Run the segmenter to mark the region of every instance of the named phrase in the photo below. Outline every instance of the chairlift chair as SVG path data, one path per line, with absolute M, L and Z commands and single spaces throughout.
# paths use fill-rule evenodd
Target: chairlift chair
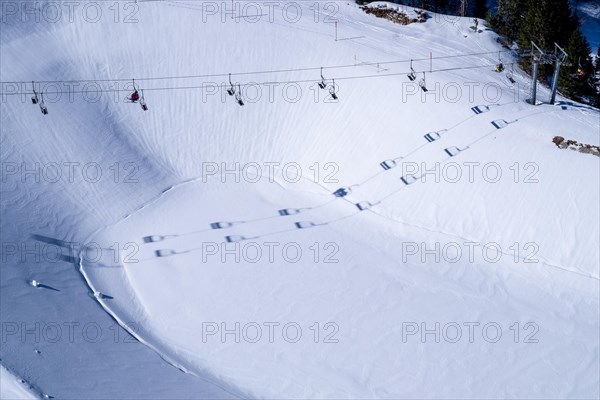
M 321 89 L 325 89 L 327 85 L 325 81 L 325 79 L 323 75 L 323 67 L 321 67 L 321 82 L 318 84 Z
M 135 81 L 136 80 L 132 79 L 133 87 L 133 91 L 130 95 L 126 97 L 126 100 L 132 103 L 137 103 L 139 100 L 140 99 L 139 92 L 135 83 Z
M 417 76 L 416 77 L 416 73 L 413 67 L 413 62 L 411 59 L 410 64 L 410 66 L 411 72 L 407 75 L 410 81 L 415 81 Z
M 239 84 L 238 85 L 238 90 L 235 94 L 235 98 L 237 102 L 240 106 L 244 106 L 244 104 L 243 100 L 241 96 L 241 88 Z
M 419 81 L 419 85 L 424 92 L 427 92 L 428 90 L 426 86 L 426 75 L 424 71 L 423 73 L 423 78 Z
M 132 79 L 133 88 L 133 92 L 127 97 L 126 96 L 126 100 L 132 103 L 139 103 L 143 111 L 148 111 L 148 108 L 144 98 L 143 89 L 138 89 L 138 88 L 135 83 L 135 79 Z
M 511 64 L 511 70 L 506 73 L 506 77 L 508 78 L 510 82 L 514 84 L 516 82 L 513 75 L 514 71 L 514 64 L 515 63 Z
M 338 100 L 338 97 L 336 93 L 336 86 L 334 78 L 332 81 L 332 85 L 330 86 L 329 91 L 330 95 L 333 100 Z
M 504 71 L 505 68 L 504 67 L 501 57 L 501 53 L 499 50 L 498 55 L 498 63 L 495 68 L 496 72 L 500 73 Z
M 579 56 L 578 60 L 578 64 L 577 71 L 574 76 L 575 79 L 579 81 L 582 81 L 585 75 L 585 73 L 581 64 L 581 59 Z
M 38 97 L 37 93 L 35 89 L 35 84 L 32 80 L 33 94 L 33 95 L 31 99 L 32 100 L 32 104 L 38 104 Z
M 230 96 L 234 96 L 235 94 L 235 88 L 231 80 L 231 72 L 229 75 L 229 79 L 230 87 L 227 91 L 227 92 Z
M 144 98 L 143 88 L 141 91 L 141 94 L 140 103 L 142 110 L 147 111 L 148 111 L 148 108 Z
M 48 114 L 48 110 L 44 103 L 43 96 L 43 92 L 41 92 L 40 95 L 40 99 L 39 104 L 41 111 L 43 115 L 47 115 Z

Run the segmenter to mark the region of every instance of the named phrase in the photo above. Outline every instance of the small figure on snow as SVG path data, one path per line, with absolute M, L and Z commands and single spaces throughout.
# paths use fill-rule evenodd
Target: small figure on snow
M 495 69 L 497 73 L 498 71 L 499 73 L 504 71 L 504 68 L 503 63 L 498 63 L 500 64 L 497 64 Z

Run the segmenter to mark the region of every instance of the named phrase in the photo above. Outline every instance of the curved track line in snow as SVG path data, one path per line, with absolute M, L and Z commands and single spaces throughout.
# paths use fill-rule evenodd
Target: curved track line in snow
M 247 394 L 241 393 L 236 393 L 230 388 L 224 386 L 212 380 L 205 377 L 199 373 L 194 372 L 192 367 L 184 365 L 181 361 L 175 360 L 164 353 L 156 346 L 150 342 L 142 338 L 141 335 L 136 332 L 128 326 L 126 322 L 121 319 L 116 312 L 115 312 L 101 299 L 95 296 L 96 300 L 107 313 L 112 318 L 135 339 L 152 350 L 162 358 L 166 362 L 176 368 L 187 374 L 190 374 L 206 382 L 211 384 L 228 393 L 235 398 L 250 398 Z M 93 293 L 98 293 L 93 283 L 85 271 L 83 263 L 83 255 L 79 254 L 79 270 L 83 277 L 87 285 Z
M 33 397 L 41 399 L 53 397 L 44 393 L 37 385 L 26 380 L 19 376 L 13 369 L 9 367 L 4 364 L 0 363 L 0 368 L 4 370 L 17 381 L 16 384 L 19 385 L 23 385 L 23 387 L 19 387 L 19 390 L 25 391 Z M 0 382 L 2 386 L 6 385 L 8 387 L 7 382 Z M 13 400 L 8 398 L 2 398 L 2 400 Z M 2 361 L 0 358 L 0 362 Z

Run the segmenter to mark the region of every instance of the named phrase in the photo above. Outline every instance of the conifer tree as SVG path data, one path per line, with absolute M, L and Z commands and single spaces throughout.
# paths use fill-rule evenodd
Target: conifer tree
M 506 37 L 511 42 L 518 40 L 520 35 L 520 30 L 531 1 L 526 0 L 503 0 L 501 9 L 499 9 L 499 18 L 501 25 L 499 28 L 500 33 Z
M 473 15 L 474 17 L 479 18 L 485 18 L 487 14 L 488 11 L 487 0 L 475 0 L 474 4 Z
M 559 81 L 560 88 L 564 94 L 577 99 L 581 99 L 585 96 L 591 96 L 595 94 L 593 88 L 594 66 L 591 57 L 591 49 L 587 40 L 583 35 L 580 29 L 578 21 L 574 16 L 574 28 L 570 34 L 566 43 L 565 50 L 569 55 L 569 60 L 572 65 L 561 70 L 561 75 Z

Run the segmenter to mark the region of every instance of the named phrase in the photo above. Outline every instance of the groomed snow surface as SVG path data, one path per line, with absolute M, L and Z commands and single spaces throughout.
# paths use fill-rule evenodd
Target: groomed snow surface
M 91 23 L 76 7 L 73 19 L 31 21 L 11 14 L 2 25 L 0 71 L 1 82 L 108 79 L 93 86 L 121 90 L 83 99 L 80 92 L 53 100 L 50 93 L 67 84 L 46 85 L 47 116 L 25 96 L 5 96 L 1 102 L 2 146 L 2 364 L 47 396 L 70 398 L 599 398 L 600 163 L 597 156 L 559 149 L 551 141 L 556 136 L 596 146 L 600 143 L 599 110 L 561 98 L 549 106 L 549 89 L 538 87 L 539 106 L 528 105 L 529 76 L 514 68 L 515 85 L 494 70 L 500 52 L 508 71 L 515 57 L 497 44 L 497 35 L 484 27 L 478 34 L 469 28 L 473 20 L 431 14 L 426 23 L 401 26 L 365 13 L 351 1 L 320 3 L 237 4 L 239 18 L 231 18 L 229 2 L 141 1 L 134 3 L 98 3 L 103 16 Z M 124 102 L 132 77 L 143 90 L 149 111 Z M 226 94 L 229 71 L 241 86 L 245 107 Z M 329 85 L 335 77 L 338 101 L 316 86 L 321 67 Z M 416 82 L 409 81 L 410 62 L 388 62 L 415 59 Z M 3 85 L 3 92 L 31 89 L 31 85 Z M 428 93 L 417 86 L 424 70 Z M 348 188 L 344 198 L 332 194 L 342 187 Z

